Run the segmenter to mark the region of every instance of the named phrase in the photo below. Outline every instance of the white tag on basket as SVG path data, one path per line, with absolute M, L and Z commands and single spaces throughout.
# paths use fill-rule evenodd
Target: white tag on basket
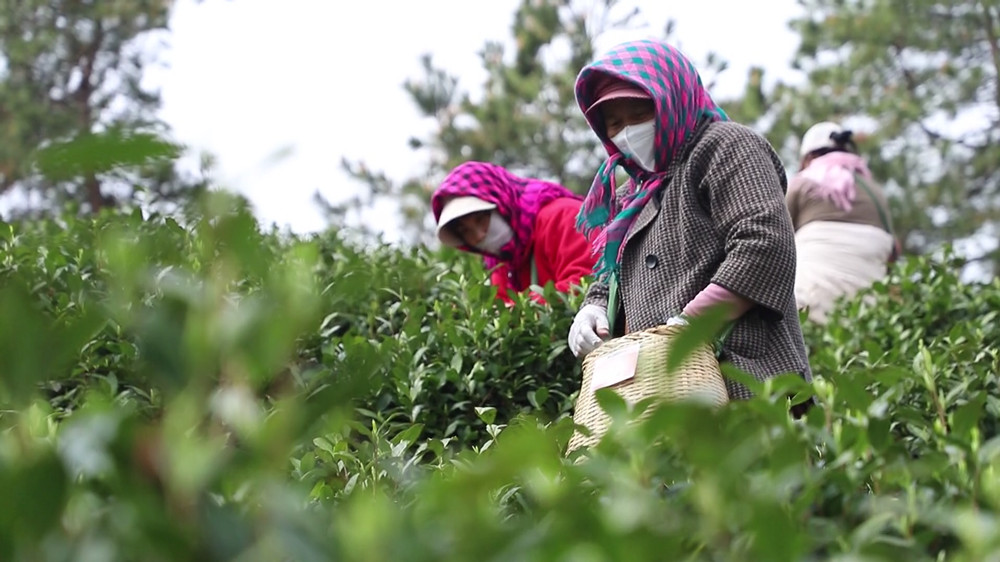
M 620 349 L 596 359 L 593 364 L 593 368 L 590 391 L 593 392 L 599 389 L 611 386 L 630 379 L 635 376 L 637 361 L 641 345 L 639 342 L 625 346 Z

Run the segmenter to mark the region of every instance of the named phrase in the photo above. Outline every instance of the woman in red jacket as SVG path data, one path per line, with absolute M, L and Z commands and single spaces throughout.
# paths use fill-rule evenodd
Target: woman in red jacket
M 516 176 L 500 166 L 481 162 L 466 162 L 453 169 L 432 196 L 431 204 L 437 225 L 437 236 L 443 244 L 482 255 L 487 268 L 492 270 L 491 281 L 498 289 L 498 297 L 510 304 L 508 290 L 523 292 L 533 283 L 543 287 L 551 281 L 559 292 L 567 292 L 593 271 L 596 260 L 590 242 L 574 228 L 583 199 L 558 184 Z

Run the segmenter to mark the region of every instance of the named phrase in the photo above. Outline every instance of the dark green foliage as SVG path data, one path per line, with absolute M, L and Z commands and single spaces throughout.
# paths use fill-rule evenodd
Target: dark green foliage
M 866 298 L 842 304 L 829 328 L 805 327 L 817 380 L 811 387 L 789 376 L 758 387 L 759 398 L 714 412 L 695 405 L 663 408 L 632 424 L 642 405 L 632 409 L 608 392 L 600 400 L 617 421 L 606 439 L 584 460 L 563 459 L 579 368 L 563 342 L 576 303 L 547 290 L 548 306 L 521 297 L 511 310 L 497 303 L 477 261 L 468 255 L 359 246 L 334 233 L 307 240 L 259 231 L 243 203 L 217 193 L 182 220 L 121 213 L 2 227 L 0 290 L 6 319 L 0 325 L 0 484 L 7 508 L 0 517 L 0 560 L 64 560 L 68 554 L 105 560 L 256 560 L 683 559 L 710 560 L 983 560 L 1000 555 L 999 347 L 1000 284 L 960 284 L 957 260 L 907 259 Z M 819 405 L 798 422 L 790 417 L 785 395 L 815 395 Z
M 498 303 L 475 256 L 360 243 L 347 230 L 303 237 L 261 231 L 244 200 L 211 192 L 171 216 L 109 209 L 83 220 L 72 209 L 49 220 L 0 225 L 0 560 L 413 560 L 994 560 L 1000 557 L 1000 281 L 963 285 L 958 275 L 966 263 L 951 256 L 906 259 L 866 296 L 842 304 L 827 327 L 804 327 L 817 380 L 810 386 L 791 376 L 754 386 L 759 397 L 714 411 L 694 405 L 672 405 L 639 419 L 646 404 L 629 406 L 609 391 L 598 397 L 615 422 L 607 437 L 584 457 L 564 459 L 580 372 L 564 341 L 579 298 L 545 290 L 546 305 L 519 296 L 511 309 Z M 516 19 L 522 48 L 510 67 L 497 63 L 494 80 L 515 92 L 544 95 L 530 79 L 539 68 L 537 51 L 554 37 L 550 25 L 572 21 L 564 3 L 526 2 Z M 50 145 L 39 162 L 67 177 L 171 155 L 169 145 L 129 134 L 80 138 L 117 145 L 114 158 L 95 160 L 86 145 Z M 798 421 L 788 415 L 788 395 L 815 396 L 818 406 Z M 890 11 L 888 5 L 837 2 L 835 9 Z M 747 99 L 742 109 L 761 112 L 767 100 Z M 500 97 L 482 106 L 504 116 Z M 423 101 L 432 105 L 450 97 L 434 91 Z M 840 31 L 871 30 L 870 22 Z

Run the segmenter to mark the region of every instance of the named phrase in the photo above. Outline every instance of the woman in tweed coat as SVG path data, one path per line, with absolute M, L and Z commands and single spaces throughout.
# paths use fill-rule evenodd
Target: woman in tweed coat
M 761 380 L 788 372 L 812 380 L 796 308 L 794 290 L 796 260 L 794 232 L 783 197 L 787 186 L 783 165 L 768 141 L 749 128 L 730 121 L 703 87 L 696 69 L 680 52 L 665 43 L 647 40 L 622 44 L 583 69 L 576 82 L 577 101 L 608 154 L 581 209 L 579 226 L 585 233 L 600 232 L 596 249 L 600 256 L 596 276 L 569 333 L 569 346 L 578 357 L 590 352 L 607 337 L 677 322 L 698 314 L 713 305 L 725 305 L 735 325 L 722 346 L 720 359 Z M 619 306 L 613 331 L 609 329 L 607 314 L 610 281 L 617 283 Z M 743 384 L 726 381 L 731 399 L 747 399 L 752 393 Z M 619 191 L 615 186 L 615 171 L 620 168 L 631 177 Z

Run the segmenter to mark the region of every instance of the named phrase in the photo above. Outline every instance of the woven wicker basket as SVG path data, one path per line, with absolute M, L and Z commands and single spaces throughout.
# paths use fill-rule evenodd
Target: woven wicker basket
M 606 431 L 610 420 L 595 399 L 595 391 L 592 387 L 595 377 L 595 365 L 600 366 L 615 354 L 632 352 L 635 359 L 635 373 L 633 377 L 608 387 L 614 389 L 629 405 L 653 396 L 667 402 L 690 399 L 697 399 L 719 407 L 728 402 L 728 394 L 718 361 L 710 345 L 704 344 L 692 351 L 682 364 L 669 374 L 666 367 L 672 340 L 681 328 L 677 326 L 659 326 L 644 331 L 634 332 L 606 342 L 586 356 L 583 363 L 583 378 L 574 413 L 574 422 L 590 429 L 590 437 L 576 431 L 569 443 L 567 454 L 581 447 L 589 447 L 597 443 Z

